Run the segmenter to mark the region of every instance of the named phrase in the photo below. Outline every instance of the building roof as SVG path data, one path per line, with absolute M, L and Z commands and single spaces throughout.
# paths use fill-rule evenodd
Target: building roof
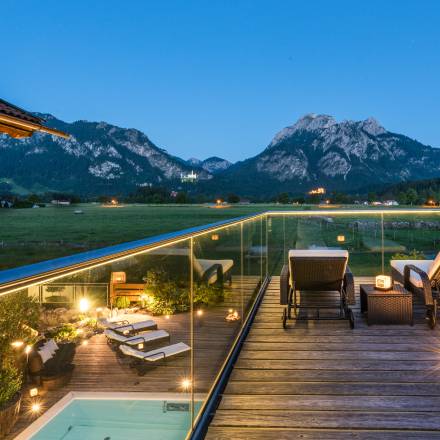
M 44 126 L 44 120 L 20 108 L 1 99 L 0 100 L 0 132 L 5 133 L 14 138 L 19 138 L 30 137 L 35 131 L 39 131 L 58 136 L 68 138 L 69 135 L 58 130 Z

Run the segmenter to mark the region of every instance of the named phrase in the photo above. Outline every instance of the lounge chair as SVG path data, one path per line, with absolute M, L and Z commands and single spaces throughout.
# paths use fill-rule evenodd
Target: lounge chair
M 127 321 L 121 321 L 114 325 L 109 326 L 108 328 L 119 334 L 123 335 L 127 335 L 134 334 L 144 331 L 151 330 L 157 330 L 157 323 L 152 320 L 146 320 L 142 321 L 130 323 Z
M 193 264 L 195 280 L 204 282 L 209 285 L 216 284 L 222 285 L 226 281 L 232 282 L 232 269 L 235 262 L 231 259 L 205 259 L 194 257 Z M 186 273 L 190 267 L 190 251 L 186 248 L 162 248 L 149 253 L 150 258 L 159 257 L 158 264 L 167 268 L 170 273 L 175 271 L 177 267 L 180 278 L 186 278 Z
M 349 319 L 350 328 L 354 328 L 354 314 L 347 304 L 355 304 L 354 281 L 353 276 L 347 264 L 348 260 L 348 252 L 344 250 L 293 250 L 289 251 L 289 264 L 282 268 L 280 280 L 280 305 L 287 305 L 283 312 L 283 327 L 286 328 L 288 318 L 292 320 L 291 311 L 293 307 L 296 319 L 310 319 L 299 317 L 299 309 L 316 309 L 317 313 L 316 317 L 311 319 Z M 303 306 L 298 303 L 298 294 L 301 290 L 305 296 L 313 296 L 313 292 L 330 293 L 338 292 L 340 296 L 338 317 L 320 317 L 319 309 L 335 309 L 334 306 L 323 305 Z
M 123 344 L 119 347 L 121 352 L 132 359 L 132 364 L 138 371 L 139 375 L 145 374 L 145 372 L 148 367 L 157 365 L 161 361 L 165 361 L 170 358 L 178 355 L 182 355 L 191 350 L 189 346 L 182 342 L 170 345 L 145 352 Z
M 108 342 L 114 345 L 119 346 L 120 344 L 124 344 L 132 347 L 139 346 L 139 344 L 143 344 L 145 346 L 151 346 L 151 344 L 155 344 L 166 341 L 169 343 L 170 337 L 169 333 L 164 330 L 157 330 L 141 332 L 135 335 L 131 336 L 125 336 L 115 332 L 110 329 L 106 329 L 104 332 Z
M 440 276 L 440 251 L 434 260 L 391 260 L 390 263 L 393 280 L 402 283 L 407 290 L 422 297 L 426 308 L 426 313 L 430 327 L 434 328 L 436 324 L 437 308 L 437 303 L 439 298 Z M 433 291 L 436 297 L 434 299 Z

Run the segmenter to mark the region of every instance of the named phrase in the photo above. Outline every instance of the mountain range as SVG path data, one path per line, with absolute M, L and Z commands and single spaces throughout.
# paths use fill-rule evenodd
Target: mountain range
M 440 177 L 440 150 L 421 143 L 404 135 L 389 132 L 373 118 L 360 121 L 337 121 L 329 115 L 309 114 L 277 133 L 267 147 L 254 157 L 234 164 L 216 156 L 203 160 L 195 159 L 183 160 L 156 146 L 145 134 L 138 130 L 121 128 L 104 122 L 77 121 L 72 123 L 62 121 L 49 114 L 37 114 L 46 120 L 47 125 L 71 134 L 69 139 L 38 133 L 27 139 L 17 140 L 0 134 L 0 189 L 16 192 L 36 192 L 61 191 L 90 196 L 105 194 L 126 194 L 134 191 L 137 187 L 161 185 L 173 189 L 183 188 L 192 192 L 213 195 L 238 194 L 245 197 L 266 198 L 281 192 L 301 194 L 317 186 L 340 191 L 359 191 L 373 185 Z M 181 176 L 193 171 L 199 176 L 195 184 L 181 184 Z

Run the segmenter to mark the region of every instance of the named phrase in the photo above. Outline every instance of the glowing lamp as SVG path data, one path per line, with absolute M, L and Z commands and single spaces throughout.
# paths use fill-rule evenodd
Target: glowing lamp
M 25 353 L 28 355 L 31 351 L 32 350 L 32 346 L 28 345 L 27 345 L 25 349 Z
M 19 341 L 15 341 L 11 343 L 11 346 L 15 348 L 19 348 L 23 346 L 25 342 L 17 340 Z
M 170 315 L 166 314 L 168 315 L 165 315 L 165 319 L 168 319 L 166 320 L 170 319 Z
M 81 344 L 83 346 L 87 346 L 88 345 L 88 341 L 87 340 L 83 340 Z
M 218 241 L 219 239 L 219 235 L 217 234 L 212 234 L 211 239 L 213 241 Z
M 345 236 L 343 235 L 338 235 L 337 237 L 337 241 L 340 242 L 345 242 Z
M 201 317 L 203 314 L 203 310 L 199 309 L 199 311 L 198 309 L 196 313 L 197 315 L 197 316 Z
M 375 285 L 376 289 L 383 290 L 388 290 L 392 289 L 392 279 L 390 276 L 382 275 L 377 275 L 375 279 Z
M 219 206 L 222 202 L 222 200 L 221 199 L 217 199 L 216 202 Z
M 90 307 L 90 304 L 88 299 L 86 298 L 81 298 L 79 302 L 79 309 L 81 313 L 84 313 L 88 311 Z
M 40 404 L 36 402 L 31 405 L 31 411 L 34 413 L 39 413 L 41 410 L 41 406 Z
M 34 397 L 38 396 L 38 392 L 39 394 L 38 388 L 31 388 L 29 391 L 29 393 L 30 397 Z
M 144 348 L 144 344 L 143 343 L 139 343 L 138 345 L 138 349 L 141 350 Z
M 190 379 L 186 378 L 181 381 L 181 386 L 184 391 L 186 391 L 190 389 L 192 383 Z

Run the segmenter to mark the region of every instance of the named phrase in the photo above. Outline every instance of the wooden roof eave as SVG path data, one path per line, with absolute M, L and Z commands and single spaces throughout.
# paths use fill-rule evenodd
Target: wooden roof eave
M 27 137 L 31 136 L 33 132 L 38 131 L 65 138 L 69 138 L 71 136 L 61 131 L 47 127 L 40 124 L 34 123 L 29 121 L 25 121 L 15 117 L 8 115 L 0 113 L 0 130 L 16 138 Z

